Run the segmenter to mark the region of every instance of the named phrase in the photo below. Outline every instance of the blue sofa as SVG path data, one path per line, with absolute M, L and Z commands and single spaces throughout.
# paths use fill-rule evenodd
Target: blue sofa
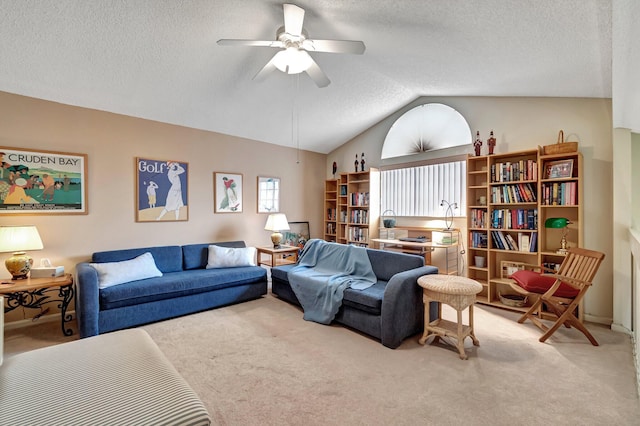
M 92 263 L 118 262 L 132 259 L 147 252 L 151 253 L 162 276 L 129 282 L 100 289 L 97 271 L 87 261 L 76 265 L 76 293 L 75 308 L 80 337 L 87 337 L 205 310 L 258 298 L 267 293 L 267 274 L 264 268 L 257 266 L 246 266 L 211 269 L 205 269 L 208 261 L 208 244 L 192 244 L 181 246 L 164 246 L 97 252 L 92 255 Z M 243 241 L 212 243 L 224 247 L 246 247 Z
M 425 266 L 423 257 L 419 256 L 375 249 L 366 249 L 374 273 L 377 279 L 376 284 L 364 290 L 356 290 L 349 288 L 344 291 L 342 305 L 336 316 L 334 321 L 355 329 L 380 340 L 384 346 L 394 349 L 398 347 L 405 338 L 422 332 L 424 323 L 424 307 L 421 288 L 417 283 L 417 279 L 425 274 L 438 274 L 438 268 L 431 266 Z M 272 293 L 284 300 L 297 305 L 300 303 L 289 282 L 288 272 L 294 265 L 285 265 L 271 268 L 272 286 Z M 430 321 L 436 320 L 438 309 L 438 302 L 430 302 Z

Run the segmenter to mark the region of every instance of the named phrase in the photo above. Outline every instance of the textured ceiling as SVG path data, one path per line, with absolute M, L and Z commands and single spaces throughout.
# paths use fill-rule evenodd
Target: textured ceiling
M 277 50 L 268 48 L 217 46 L 216 41 L 221 38 L 272 39 L 283 22 L 282 1 L 260 0 L 55 0 L 0 0 L 0 90 L 8 92 L 293 147 L 291 124 L 294 104 L 299 112 L 299 147 L 325 154 L 420 96 L 510 96 L 611 97 L 611 0 L 353 0 L 349 1 L 303 0 L 292 2 L 306 10 L 304 26 L 311 38 L 363 40 L 367 48 L 365 55 L 311 54 L 333 83 L 323 89 L 317 88 L 306 74 L 291 76 L 276 71 L 260 82 L 251 80 Z

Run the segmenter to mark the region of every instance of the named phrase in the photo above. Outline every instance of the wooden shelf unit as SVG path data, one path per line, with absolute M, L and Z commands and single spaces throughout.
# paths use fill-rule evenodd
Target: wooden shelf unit
M 468 156 L 467 161 L 467 204 L 468 260 L 467 265 L 468 276 L 482 284 L 483 289 L 477 296 L 477 301 L 488 302 L 489 288 L 489 270 L 487 262 L 489 255 L 488 241 L 490 237 L 488 215 L 489 183 L 489 156 Z M 476 267 L 474 261 L 476 256 L 484 257 L 485 263 L 483 267 Z
M 500 295 L 516 294 L 509 284 L 510 278 L 506 277 L 502 269 L 503 262 L 516 265 L 560 264 L 565 256 L 556 252 L 560 245 L 562 230 L 544 228 L 545 220 L 552 217 L 563 217 L 570 220 L 567 236 L 569 247 L 581 247 L 583 230 L 582 203 L 583 198 L 582 169 L 582 155 L 578 152 L 554 155 L 543 155 L 537 149 L 485 156 L 467 156 L 467 181 L 468 277 L 480 282 L 484 288 L 477 298 L 478 302 L 523 313 L 536 300 L 528 300 L 524 307 L 507 306 L 500 301 Z M 575 193 L 575 204 L 553 205 L 545 204 L 543 195 L 544 187 L 565 184 L 566 189 L 570 183 Z M 550 179 L 545 176 L 548 164 L 562 160 L 573 160 L 571 177 Z M 475 267 L 474 256 L 485 257 L 485 267 Z M 518 246 L 516 251 L 508 246 L 508 238 Z M 543 318 L 552 316 L 541 310 L 538 314 Z M 521 249 L 523 245 L 529 245 L 529 250 Z M 531 248 L 531 241 L 535 239 L 535 246 Z M 581 306 L 579 315 L 583 318 Z
M 338 199 L 339 183 L 338 179 L 325 180 L 324 205 L 325 210 L 324 223 L 324 231 L 323 236 L 324 240 L 331 242 L 336 242 L 338 233 L 338 213 L 339 203 Z
M 376 238 L 378 234 L 380 200 L 379 196 L 380 190 L 380 173 L 376 168 L 371 168 L 363 172 L 341 173 L 338 179 L 325 181 L 325 211 L 332 209 L 334 204 L 333 189 L 334 183 L 336 188 L 335 197 L 335 209 L 336 213 L 335 230 L 335 235 L 326 232 L 334 222 L 328 219 L 325 220 L 325 231 L 324 240 L 333 241 L 344 244 L 353 244 L 368 247 L 372 238 Z

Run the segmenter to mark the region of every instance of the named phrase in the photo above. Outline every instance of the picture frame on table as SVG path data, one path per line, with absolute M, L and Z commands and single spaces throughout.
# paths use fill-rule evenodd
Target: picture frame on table
M 293 246 L 302 249 L 309 240 L 310 238 L 310 230 L 308 221 L 303 221 L 301 222 L 289 222 L 289 227 L 290 229 L 286 231 L 282 231 L 283 237 L 282 244 L 289 246 Z
M 574 159 L 565 159 L 561 160 L 552 161 L 545 163 L 545 179 L 558 179 L 569 178 L 573 177 L 573 167 Z
M 6 147 L 0 146 L 0 215 L 37 214 L 88 214 L 87 177 L 87 154 L 82 154 L 34 149 Z
M 225 172 L 214 172 L 213 176 L 214 182 L 214 213 L 241 213 L 243 210 L 243 175 L 239 173 Z
M 189 217 L 188 190 L 188 176 L 189 166 L 187 162 L 172 160 L 160 160 L 141 157 L 135 157 L 136 179 L 136 222 L 149 222 L 188 221 Z
M 280 178 L 274 177 L 267 177 L 257 176 L 257 213 L 275 213 L 279 212 Z

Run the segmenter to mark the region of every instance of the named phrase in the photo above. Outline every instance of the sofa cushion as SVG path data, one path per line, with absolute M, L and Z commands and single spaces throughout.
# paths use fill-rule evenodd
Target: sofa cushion
M 375 249 L 366 249 L 374 272 L 377 278 L 380 280 L 388 281 L 391 277 L 397 273 L 424 266 L 424 258 L 420 256 L 402 253 L 398 253 Z
M 180 246 L 159 246 L 157 247 L 139 248 L 119 250 L 107 251 L 93 253 L 92 258 L 92 263 L 117 262 L 132 259 L 147 252 L 151 253 L 155 261 L 157 267 L 162 273 L 182 271 L 182 251 Z
M 294 264 L 291 264 L 287 265 L 283 265 L 271 268 L 271 275 L 272 279 L 278 279 L 288 283 L 288 271 L 296 265 Z
M 524 289 L 533 293 L 544 294 L 553 286 L 556 281 L 556 278 L 550 276 L 546 276 L 534 271 L 528 270 L 518 270 L 510 277 Z M 553 296 L 569 298 L 574 298 L 578 295 L 579 290 L 562 281 L 560 285 Z
M 147 252 L 133 259 L 124 261 L 116 262 L 93 263 L 89 264 L 98 272 L 98 285 L 100 289 L 132 281 L 142 280 L 147 278 L 158 277 L 164 275 L 157 268 L 151 253 Z
M 266 269 L 259 267 L 243 267 L 220 269 L 206 269 L 166 273 L 162 277 L 152 278 L 142 281 L 135 281 L 106 288 L 100 291 L 100 303 L 101 309 L 110 309 L 184 296 L 252 283 L 266 278 Z
M 347 306 L 351 306 L 369 313 L 376 315 L 380 315 L 381 312 L 382 302 L 387 283 L 387 281 L 378 280 L 374 285 L 363 290 L 356 290 L 349 288 L 344 291 L 343 299 L 342 303 Z
M 244 241 L 230 241 L 228 242 L 205 243 L 197 244 L 191 244 L 182 246 L 183 266 L 184 270 L 199 269 L 205 269 L 208 262 L 209 245 L 214 244 L 221 247 L 233 247 L 237 248 L 246 247 Z
M 206 269 L 225 268 L 231 267 L 250 266 L 256 266 L 256 247 L 235 248 L 227 247 L 222 247 L 215 245 L 210 245 L 209 250 L 208 261 Z
M 363 290 L 345 289 L 343 296 L 343 305 L 350 306 L 375 315 L 380 315 L 383 297 L 387 282 L 383 280 L 379 280 L 372 286 Z M 272 280 L 280 280 L 278 281 L 289 283 L 288 276 L 288 271 L 295 265 L 285 265 L 271 268 L 271 274 Z

